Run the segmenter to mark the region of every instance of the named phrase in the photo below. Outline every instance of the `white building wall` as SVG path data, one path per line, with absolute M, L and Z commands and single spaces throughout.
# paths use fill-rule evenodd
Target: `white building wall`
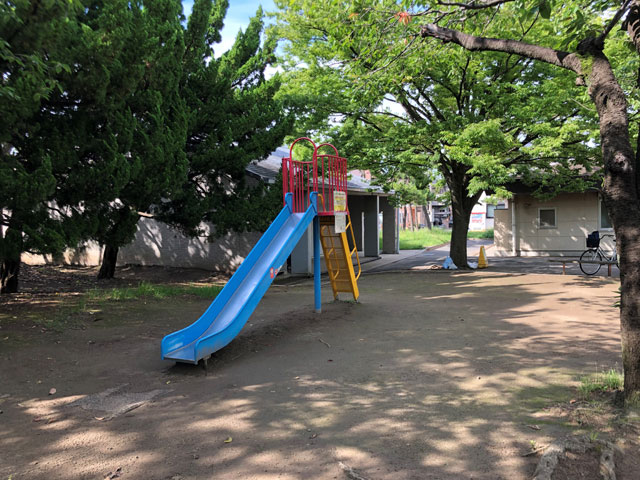
M 495 211 L 495 219 L 494 238 L 495 254 L 502 256 L 507 256 L 512 254 L 512 241 L 511 218 L 511 208 L 507 209 L 500 209 Z
M 563 193 L 549 200 L 540 200 L 531 195 L 518 194 L 509 204 L 509 208 L 505 210 L 496 210 L 495 223 L 495 243 L 497 255 L 512 255 L 511 240 L 512 236 L 511 225 L 511 211 L 515 202 L 516 220 L 516 254 L 523 256 L 550 255 L 563 255 L 576 256 L 586 249 L 586 236 L 594 230 L 601 230 L 601 234 L 610 233 L 601 229 L 599 223 L 599 200 L 597 192 L 586 192 L 584 193 Z M 544 228 L 539 225 L 539 211 L 541 209 L 555 209 L 556 227 Z M 613 242 L 608 239 L 602 242 L 604 250 L 613 250 Z

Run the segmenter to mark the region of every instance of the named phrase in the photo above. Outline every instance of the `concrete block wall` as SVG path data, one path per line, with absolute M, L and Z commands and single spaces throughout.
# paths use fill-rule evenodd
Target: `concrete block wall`
M 189 238 L 165 224 L 148 218 L 142 218 L 138 223 L 138 230 L 132 243 L 120 249 L 118 259 L 118 265 L 133 264 L 137 265 L 194 268 L 214 271 L 229 272 L 235 271 L 257 242 L 262 234 L 258 232 L 253 232 L 238 234 L 228 234 L 211 243 L 204 238 Z M 58 257 L 24 254 L 22 260 L 28 264 L 63 264 L 87 266 L 95 266 L 101 264 L 102 248 L 94 242 L 90 242 L 75 249 L 69 249 Z M 210 231 L 211 226 L 204 225 L 205 231 Z

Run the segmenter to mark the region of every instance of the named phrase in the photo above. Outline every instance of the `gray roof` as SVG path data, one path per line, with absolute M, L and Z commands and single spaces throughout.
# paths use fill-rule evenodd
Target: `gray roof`
M 282 159 L 289 156 L 289 149 L 285 147 L 279 147 L 265 159 L 252 161 L 246 168 L 247 173 L 269 184 L 273 184 L 282 164 Z M 370 181 L 358 175 L 349 173 L 347 183 L 347 191 L 351 193 L 367 193 L 382 196 L 387 196 L 392 194 L 392 192 L 385 192 L 381 187 L 371 185 Z

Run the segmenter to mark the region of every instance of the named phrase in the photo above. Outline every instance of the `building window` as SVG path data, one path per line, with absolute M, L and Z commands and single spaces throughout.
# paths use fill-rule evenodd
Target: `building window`
M 612 224 L 605 206 L 601 199 L 599 199 L 599 230 L 612 230 Z
M 543 229 L 556 228 L 556 208 L 540 208 L 538 211 L 538 222 L 539 228 Z
M 496 207 L 495 205 L 487 205 L 486 216 L 486 218 L 494 218 L 494 214 Z

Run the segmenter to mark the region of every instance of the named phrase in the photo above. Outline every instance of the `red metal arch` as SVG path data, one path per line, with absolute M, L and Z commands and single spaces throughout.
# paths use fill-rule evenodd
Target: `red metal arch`
M 347 195 L 347 159 L 339 156 L 337 148 L 330 143 L 324 143 L 317 146 L 309 137 L 300 137 L 291 144 L 289 157 L 282 160 L 283 187 L 283 202 L 287 193 L 292 193 L 292 204 L 294 213 L 303 213 L 308 205 L 310 192 L 316 191 L 321 197 L 318 207 L 319 215 L 334 215 L 333 196 L 333 191 L 340 191 Z M 297 161 L 293 159 L 293 148 L 296 143 L 303 140 L 309 141 L 314 147 L 312 161 Z M 323 147 L 330 147 L 336 154 L 319 154 L 318 151 Z

